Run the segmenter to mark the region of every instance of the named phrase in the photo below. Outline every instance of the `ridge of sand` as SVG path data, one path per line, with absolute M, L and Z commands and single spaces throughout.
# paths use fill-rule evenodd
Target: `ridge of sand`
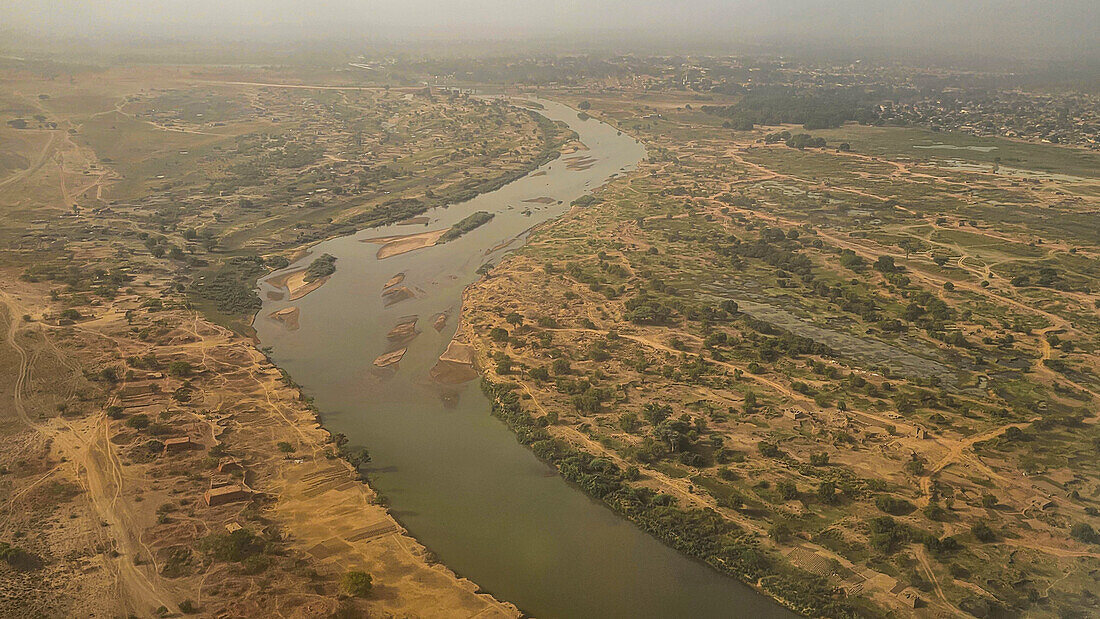
M 599 160 L 595 158 L 582 156 L 577 156 L 573 157 L 565 158 L 567 170 L 580 171 L 589 169 Z
M 435 245 L 448 229 L 441 230 L 429 231 L 407 235 L 398 235 L 365 239 L 360 242 L 381 244 L 376 256 L 379 260 Z
M 384 306 L 388 307 L 399 302 L 416 297 L 415 293 L 409 288 L 405 286 L 397 286 L 383 291 L 382 295 L 384 302 Z
M 447 348 L 430 371 L 430 375 L 433 380 L 443 384 L 458 384 L 477 378 L 478 374 L 475 365 L 475 351 L 473 347 L 452 339 Z
M 373 363 L 376 367 L 384 368 L 399 362 L 407 351 L 407 348 L 403 347 L 402 348 L 382 354 L 375 359 Z
M 415 338 L 420 332 L 416 327 L 418 321 L 418 317 L 414 315 L 403 318 L 388 332 L 387 339 L 391 341 L 406 343 Z
M 383 291 L 387 290 L 400 283 L 405 280 L 405 273 L 401 272 L 396 274 L 389 279 L 383 286 Z
M 300 299 L 315 290 L 321 287 L 329 278 L 329 276 L 319 278 L 310 282 L 306 282 L 307 268 L 302 268 L 269 278 L 265 281 L 273 287 L 286 289 L 288 296 L 288 300 L 293 301 Z
M 433 322 L 433 326 L 437 332 L 441 331 L 446 325 L 448 318 L 447 314 L 445 312 L 441 312 L 434 317 Z
M 268 318 L 281 322 L 286 329 L 292 331 L 299 329 L 299 325 L 300 309 L 296 306 L 291 306 L 273 312 L 268 315 Z

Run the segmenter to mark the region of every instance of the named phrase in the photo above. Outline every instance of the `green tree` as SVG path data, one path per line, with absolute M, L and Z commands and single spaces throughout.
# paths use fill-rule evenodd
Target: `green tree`
M 975 538 L 982 542 L 986 542 L 986 543 L 995 541 L 997 537 L 992 528 L 984 521 L 979 521 L 972 526 L 971 531 Z
M 127 426 L 137 429 L 144 429 L 150 425 L 150 419 L 145 413 L 139 413 L 129 418 L 126 422 Z
M 342 581 L 342 587 L 347 594 L 356 597 L 367 597 L 370 593 L 373 585 L 372 581 L 372 577 L 368 572 L 352 570 L 344 574 Z
M 874 265 L 875 269 L 885 274 L 890 273 L 894 273 L 898 271 L 897 267 L 892 256 L 885 255 L 879 256 Z
M 655 426 L 671 417 L 673 411 L 671 405 L 665 404 L 659 404 L 652 402 L 647 402 L 643 408 L 643 415 L 649 423 Z
M 776 489 L 782 499 L 786 501 L 795 500 L 799 498 L 800 494 L 795 483 L 793 481 L 783 480 L 776 484 Z
M 769 537 L 778 543 L 782 543 L 791 537 L 791 530 L 788 524 L 784 522 L 777 522 L 770 527 L 768 531 Z
M 1088 543 L 1095 544 L 1100 543 L 1100 536 L 1090 524 L 1081 522 L 1073 525 L 1070 530 L 1070 533 L 1073 538 L 1084 543 Z
M 193 372 L 193 367 L 190 362 L 182 360 L 170 362 L 168 369 L 168 373 L 173 376 L 180 377 L 185 377 L 190 376 Z

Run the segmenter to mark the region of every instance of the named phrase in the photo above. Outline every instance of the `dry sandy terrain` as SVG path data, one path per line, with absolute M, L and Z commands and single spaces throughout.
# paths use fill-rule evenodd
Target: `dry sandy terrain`
M 336 581 L 346 570 L 359 569 L 372 573 L 376 587 L 369 600 L 344 601 L 372 614 L 428 616 L 517 615 L 514 609 L 476 592 L 476 586 L 430 561 L 430 554 L 406 534 L 347 463 L 332 457 L 336 447 L 292 385 L 246 340 L 183 310 L 147 317 L 136 308 L 138 297 L 124 296 L 73 327 L 10 320 L 15 315 L 49 316 L 51 308 L 41 289 L 22 287 L 3 296 L 6 338 L 0 359 L 15 372 L 16 384 L 3 395 L 10 403 L 2 420 L 6 436 L 23 447 L 4 456 L 5 466 L 15 467 L 6 482 L 7 528 L 22 529 L 39 506 L 74 513 L 27 547 L 47 560 L 49 573 L 25 572 L 47 587 L 8 586 L 0 614 L 23 608 L 63 615 L 149 613 L 160 605 L 173 610 L 186 599 L 210 615 L 249 616 L 262 612 L 296 616 L 322 616 L 337 610 Z M 65 398 L 65 375 L 74 380 L 126 357 L 153 353 L 159 360 L 191 363 L 187 378 L 142 369 L 115 383 L 88 385 L 121 411 L 108 415 L 98 407 L 59 414 L 45 405 Z M 210 558 L 200 550 L 201 540 L 230 526 L 261 532 L 281 549 L 259 573 Z M 220 478 L 219 464 L 230 457 L 236 465 L 227 474 L 251 491 L 251 498 L 215 507 L 206 507 L 201 494 Z M 129 309 L 132 325 L 154 318 L 163 326 L 154 342 L 132 340 L 124 314 Z M 188 436 L 190 448 L 182 452 L 147 451 L 146 441 Z M 140 429 L 128 421 L 143 414 L 158 421 Z M 80 547 L 99 549 L 91 555 L 71 550 Z M 28 469 L 27 455 L 35 454 L 37 464 Z

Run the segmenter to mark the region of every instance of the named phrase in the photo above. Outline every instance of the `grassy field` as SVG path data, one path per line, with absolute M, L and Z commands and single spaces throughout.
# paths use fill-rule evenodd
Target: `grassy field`
M 1083 149 L 1017 141 L 1005 138 L 979 137 L 956 133 L 938 132 L 916 128 L 848 126 L 842 128 L 814 131 L 830 143 L 849 142 L 853 151 L 883 157 L 943 161 L 952 159 L 983 164 L 998 164 L 1028 170 L 1094 179 L 1100 177 L 1100 154 Z

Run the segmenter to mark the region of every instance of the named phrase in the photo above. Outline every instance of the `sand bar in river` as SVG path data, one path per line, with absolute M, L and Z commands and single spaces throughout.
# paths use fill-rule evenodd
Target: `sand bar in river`
M 435 245 L 447 230 L 430 231 L 408 235 L 400 235 L 363 239 L 361 242 L 381 244 L 376 256 L 380 260 L 426 247 Z

